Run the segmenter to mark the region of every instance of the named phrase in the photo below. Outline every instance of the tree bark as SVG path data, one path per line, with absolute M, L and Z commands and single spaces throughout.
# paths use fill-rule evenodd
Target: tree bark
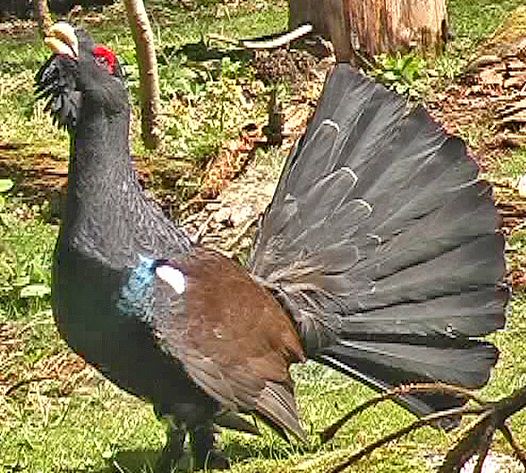
M 392 52 L 402 49 L 416 49 L 435 54 L 439 54 L 443 49 L 447 33 L 447 16 L 445 0 L 345 0 L 348 5 L 351 30 L 356 37 L 356 42 L 360 49 L 373 56 L 382 52 Z
M 417 49 L 429 54 L 439 54 L 443 49 L 447 35 L 447 21 L 446 0 L 289 0 L 289 23 L 292 28 L 304 23 L 311 23 L 317 32 L 329 38 L 333 43 L 337 59 L 344 60 L 355 53 L 370 57 L 385 52 L 390 53 L 401 50 Z
M 142 136 L 145 146 L 150 149 L 154 149 L 158 147 L 161 142 L 160 101 L 160 94 L 157 64 L 153 34 L 142 0 L 124 0 L 128 18 L 136 48 L 140 79 L 140 96 L 141 104 Z
M 34 8 L 35 16 L 37 20 L 40 33 L 42 37 L 45 37 L 48 31 L 52 24 L 52 21 L 47 0 L 35 0 L 34 4 Z

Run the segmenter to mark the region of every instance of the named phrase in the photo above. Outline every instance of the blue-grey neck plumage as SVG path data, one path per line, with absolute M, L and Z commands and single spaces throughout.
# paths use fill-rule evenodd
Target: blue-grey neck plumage
M 147 323 L 151 322 L 153 315 L 153 297 L 155 282 L 155 269 L 157 265 L 157 261 L 151 258 L 139 254 L 139 262 L 136 267 L 131 270 L 121 289 L 117 303 L 117 309 L 124 315 L 137 317 Z

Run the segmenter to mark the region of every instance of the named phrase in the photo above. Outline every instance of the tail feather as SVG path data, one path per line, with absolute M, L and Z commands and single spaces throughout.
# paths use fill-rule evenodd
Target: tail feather
M 463 293 L 443 296 L 420 302 L 399 303 L 396 307 L 390 306 L 379 308 L 356 314 L 345 319 L 342 323 L 341 331 L 344 338 L 361 337 L 381 337 L 387 335 L 403 337 L 413 335 L 423 337 L 427 336 L 434 337 L 447 333 L 452 337 L 484 336 L 504 326 L 503 307 L 507 301 L 508 291 L 504 288 L 484 288 Z
M 444 345 L 442 340 L 419 340 L 427 345 L 421 345 L 408 342 L 397 341 L 375 342 L 343 340 L 337 345 L 331 347 L 327 354 L 322 354 L 321 359 L 332 356 L 340 360 L 346 360 L 347 365 L 355 365 L 359 369 L 367 363 L 377 365 L 374 378 L 381 378 L 381 367 L 387 365 L 388 369 L 396 371 L 399 382 L 408 382 L 413 375 L 423 376 L 430 380 L 439 379 L 444 382 L 452 384 L 461 384 L 467 387 L 476 387 L 488 381 L 487 369 L 495 363 L 497 354 L 496 349 L 489 344 L 477 343 L 457 343 L 457 347 Z M 465 363 L 466 356 L 470 358 L 470 363 Z M 428 346 L 432 343 L 437 343 L 437 346 Z
M 417 154 L 416 159 L 405 162 L 396 162 L 386 168 L 377 180 L 373 183 L 360 183 L 355 190 L 362 194 L 362 198 L 368 201 L 374 201 L 376 209 L 375 217 L 382 220 L 377 222 L 377 230 L 387 234 L 392 231 L 399 230 L 400 226 L 429 214 L 442 206 L 445 199 L 450 199 L 467 186 L 476 186 L 476 168 L 473 161 L 466 158 L 465 148 L 456 139 L 450 138 L 439 147 L 431 157 L 424 154 Z M 412 152 L 401 147 L 393 150 L 396 156 Z M 364 173 L 368 176 L 372 170 L 365 168 Z
M 388 390 L 393 387 L 414 382 L 433 382 L 439 380 L 446 383 L 472 388 L 479 387 L 487 382 L 490 368 L 495 364 L 499 352 L 488 343 L 477 348 L 453 350 L 416 348 L 412 345 L 402 345 L 397 347 L 401 353 L 392 353 L 393 344 L 372 344 L 367 346 L 363 343 L 354 347 L 334 347 L 318 358 L 321 362 L 359 380 L 377 390 Z M 435 411 L 462 405 L 466 401 L 456 397 L 436 394 L 400 395 L 399 402 L 417 415 L 426 415 Z M 442 360 L 442 365 L 424 363 L 437 356 Z M 466 357 L 473 363 L 465 364 Z M 458 365 L 469 369 L 457 369 Z
M 502 236 L 497 239 L 492 235 L 486 235 L 477 238 L 431 259 L 425 259 L 382 278 L 375 278 L 375 291 L 363 304 L 366 308 L 388 306 L 402 302 L 413 301 L 422 301 L 443 295 L 456 294 L 477 287 L 493 284 L 501 277 L 504 269 L 504 262 L 498 258 L 498 254 L 503 252 L 504 246 L 504 240 Z M 484 254 L 484 258 L 479 257 Z
M 498 231 L 500 221 L 491 197 L 491 187 L 477 178 L 478 166 L 468 157 L 462 140 L 447 136 L 421 106 L 410 110 L 403 99 L 344 65 L 338 65 L 328 79 L 317 110 L 303 138 L 296 145 L 286 163 L 271 205 L 267 209 L 248 265 L 256 279 L 269 288 L 295 320 L 308 355 L 383 390 L 403 382 L 442 381 L 472 387 L 484 385 L 498 354 L 494 346 L 476 339 L 503 326 L 508 293 L 501 283 L 504 274 L 503 237 Z M 460 400 L 446 396 L 407 396 L 400 401 L 417 413 L 426 413 L 440 407 L 457 406 Z
M 419 259 L 423 260 L 430 259 L 446 251 L 451 250 L 481 235 L 494 235 L 487 230 L 496 227 L 499 223 L 489 192 L 491 188 L 485 183 L 479 183 L 475 186 L 470 186 L 463 189 L 456 194 L 454 198 L 442 202 L 443 206 L 437 210 L 419 219 L 403 232 L 394 236 L 383 245 L 376 258 L 375 262 L 378 268 L 377 273 L 378 278 L 384 277 L 412 264 Z M 448 226 L 442 226 L 441 222 L 448 222 Z M 466 221 L 471 223 L 466 226 Z

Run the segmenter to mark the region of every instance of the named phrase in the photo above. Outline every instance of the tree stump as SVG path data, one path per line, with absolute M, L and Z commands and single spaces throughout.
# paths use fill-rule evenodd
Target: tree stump
M 334 46 L 337 59 L 342 62 L 352 59 L 355 53 L 370 57 L 384 52 L 391 53 L 396 51 L 417 49 L 427 54 L 437 55 L 443 50 L 448 30 L 446 5 L 445 0 L 289 0 L 289 26 L 294 28 L 303 23 L 311 23 L 315 31 L 331 40 Z

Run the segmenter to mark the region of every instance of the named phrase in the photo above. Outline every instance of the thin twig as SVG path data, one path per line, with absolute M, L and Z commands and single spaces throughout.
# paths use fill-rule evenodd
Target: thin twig
M 313 30 L 313 26 L 307 23 L 298 27 L 294 30 L 271 40 L 264 41 L 260 41 L 246 40 L 240 42 L 245 48 L 250 49 L 272 49 L 284 46 L 289 43 L 298 39 L 308 34 Z
M 494 430 L 492 423 L 493 407 L 489 406 L 487 411 L 465 432 L 459 442 L 452 448 L 448 451 L 442 464 L 438 469 L 438 473 L 458 473 L 463 465 L 486 443 L 491 443 Z
M 414 384 L 400 386 L 369 400 L 353 409 L 327 428 L 320 434 L 321 442 L 325 443 L 331 440 L 339 429 L 349 420 L 367 409 L 385 401 L 390 400 L 403 395 L 428 392 L 448 394 L 468 399 L 473 401 L 480 405 L 486 405 L 487 403 L 472 392 L 464 388 L 443 383 L 418 383 Z
M 193 244 L 199 244 L 202 238 L 206 232 L 209 224 L 213 218 L 214 217 L 214 213 L 210 213 L 206 219 L 199 227 L 196 233 L 190 237 L 191 240 Z
M 431 414 L 416 420 L 407 426 L 396 431 L 366 446 L 354 454 L 330 471 L 330 473 L 339 473 L 373 451 L 382 446 L 408 434 L 413 431 L 425 426 L 429 426 L 437 421 L 465 415 L 480 415 L 492 408 L 488 406 L 475 408 L 464 406 L 465 407 L 451 409 Z
M 494 414 L 496 418 L 497 426 L 500 426 L 510 416 L 514 414 L 522 409 L 526 408 L 526 386 L 524 386 L 516 390 L 510 395 L 498 401 L 493 403 L 494 407 Z
M 487 403 L 487 412 L 463 435 L 461 439 L 453 448 L 449 450 L 443 463 L 437 473 L 444 473 L 459 472 L 462 465 L 477 452 L 480 454 L 484 453 L 483 446 L 491 444 L 495 430 L 500 429 L 506 437 L 510 436 L 512 432 L 506 432 L 505 422 L 507 418 L 526 407 L 526 386 L 518 389 L 510 395 L 496 402 Z M 478 465 L 483 462 L 484 458 L 479 458 Z
M 477 462 L 473 471 L 473 473 L 482 473 L 484 463 L 488 454 L 495 430 L 494 428 L 488 427 L 484 433 L 483 440 L 480 444 L 478 448 L 477 455 L 478 455 Z
M 513 434 L 510 428 L 507 423 L 505 423 L 499 427 L 499 429 L 512 448 L 515 455 L 525 468 L 526 470 L 526 450 L 522 447 Z

